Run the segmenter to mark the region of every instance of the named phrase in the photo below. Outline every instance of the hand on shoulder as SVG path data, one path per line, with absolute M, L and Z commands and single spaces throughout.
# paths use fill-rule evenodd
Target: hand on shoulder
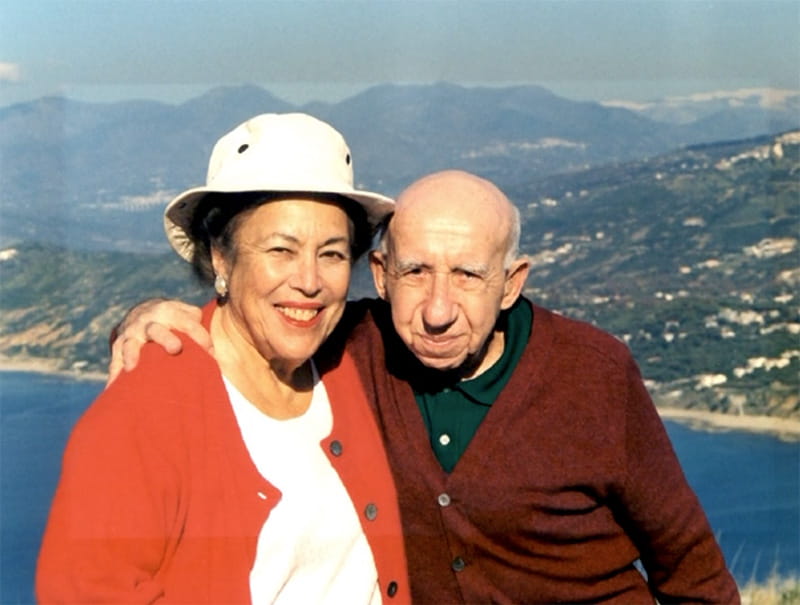
M 205 350 L 212 352 L 213 346 L 209 333 L 201 324 L 202 312 L 200 308 L 177 300 L 157 299 L 150 299 L 139 304 L 130 310 L 114 332 L 107 385 L 111 384 L 123 370 L 129 371 L 136 367 L 139 362 L 142 347 L 148 342 L 154 342 L 171 355 L 180 353 L 183 348 L 183 344 L 179 336 L 173 331 L 183 332 Z

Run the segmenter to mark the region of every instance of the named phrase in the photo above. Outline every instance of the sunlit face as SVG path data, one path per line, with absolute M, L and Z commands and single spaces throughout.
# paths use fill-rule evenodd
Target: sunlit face
M 458 201 L 467 200 L 455 191 L 423 187 L 413 191 L 413 197 L 400 200 L 390 227 L 385 253 L 374 253 L 371 265 L 379 294 L 390 302 L 394 326 L 401 339 L 423 364 L 435 369 L 446 370 L 469 367 L 469 374 L 479 374 L 498 358 L 503 344 L 493 342 L 494 327 L 500 311 L 511 306 L 518 296 L 527 271 L 520 272 L 516 266 L 506 269 L 507 233 L 503 217 L 492 204 L 462 209 Z
M 220 310 L 228 326 L 232 326 L 238 337 L 256 349 L 265 359 L 286 364 L 291 367 L 300 365 L 310 358 L 333 330 L 344 310 L 351 269 L 349 220 L 345 212 L 337 204 L 301 199 L 288 199 L 265 203 L 243 216 L 234 234 L 234 253 L 232 259 L 223 259 L 218 250 L 213 253 L 216 273 L 224 276 L 228 284 L 228 302 Z

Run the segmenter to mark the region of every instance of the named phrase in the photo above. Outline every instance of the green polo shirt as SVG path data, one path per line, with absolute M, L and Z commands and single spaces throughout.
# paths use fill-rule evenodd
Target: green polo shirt
M 432 388 L 415 388 L 414 393 L 428 431 L 431 444 L 437 458 L 445 471 L 450 472 L 459 460 L 489 409 L 509 380 L 528 342 L 532 326 L 532 308 L 520 298 L 513 307 L 498 317 L 498 327 L 505 333 L 505 344 L 503 353 L 499 360 L 479 376 L 444 386 L 438 385 Z

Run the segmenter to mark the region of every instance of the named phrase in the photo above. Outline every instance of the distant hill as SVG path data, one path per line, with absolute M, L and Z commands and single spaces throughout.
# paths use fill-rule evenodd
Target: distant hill
M 659 405 L 800 418 L 800 155 L 800 131 L 781 135 L 693 146 L 644 159 L 500 185 L 520 208 L 523 220 L 523 250 L 534 262 L 525 293 L 535 301 L 562 313 L 599 324 L 629 344 Z M 174 296 L 198 302 L 211 294 L 190 281 L 188 267 L 173 254 L 128 254 L 117 252 L 88 252 L 39 244 L 20 244 L 0 249 L 0 355 L 14 359 L 47 358 L 63 369 L 104 370 L 109 329 L 132 303 L 150 296 Z M 372 293 L 363 266 L 350 292 L 355 298 Z
M 393 195 L 417 176 L 442 168 L 462 168 L 485 176 L 506 187 L 522 185 L 547 176 L 570 173 L 590 167 L 654 156 L 685 145 L 774 133 L 800 125 L 800 116 L 770 107 L 747 107 L 753 115 L 743 122 L 740 107 L 717 107 L 715 114 L 701 113 L 696 120 L 677 124 L 656 120 L 640 111 L 564 99 L 540 87 L 469 88 L 444 83 L 424 86 L 378 86 L 335 104 L 316 103 L 298 108 L 255 86 L 220 87 L 180 105 L 140 101 L 105 104 L 91 104 L 52 97 L 0 109 L 0 202 L 4 214 L 0 226 L 0 246 L 26 241 L 54 243 L 75 249 L 166 251 L 160 218 L 163 205 L 180 190 L 203 182 L 210 149 L 217 138 L 242 121 L 258 113 L 308 110 L 344 132 L 353 150 L 357 180 L 363 186 Z
M 201 302 L 211 295 L 195 282 L 188 265 L 173 254 L 148 255 L 113 252 L 88 252 L 71 250 L 51 245 L 26 244 L 0 251 L 0 360 L 15 361 L 42 360 L 47 368 L 83 372 L 104 372 L 108 362 L 110 330 L 131 306 L 145 298 L 164 296 L 179 297 L 188 301 Z

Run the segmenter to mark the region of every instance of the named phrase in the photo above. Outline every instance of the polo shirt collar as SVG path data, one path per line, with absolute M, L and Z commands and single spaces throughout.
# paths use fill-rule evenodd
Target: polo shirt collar
M 531 333 L 533 318 L 532 308 L 521 296 L 510 309 L 500 313 L 495 329 L 503 331 L 505 337 L 503 354 L 491 367 L 475 378 L 464 380 L 457 379 L 454 374 L 433 370 L 423 365 L 408 351 L 409 364 L 407 377 L 415 393 L 443 394 L 447 391 L 456 391 L 471 400 L 486 405 L 491 405 L 511 376 L 527 344 Z
M 532 325 L 532 310 L 520 297 L 510 309 L 499 315 L 496 330 L 502 331 L 505 337 L 503 353 L 499 359 L 487 370 L 475 378 L 461 381 L 451 387 L 459 390 L 466 396 L 478 403 L 485 405 L 491 405 L 498 397 L 500 392 L 510 378 L 529 339 Z

